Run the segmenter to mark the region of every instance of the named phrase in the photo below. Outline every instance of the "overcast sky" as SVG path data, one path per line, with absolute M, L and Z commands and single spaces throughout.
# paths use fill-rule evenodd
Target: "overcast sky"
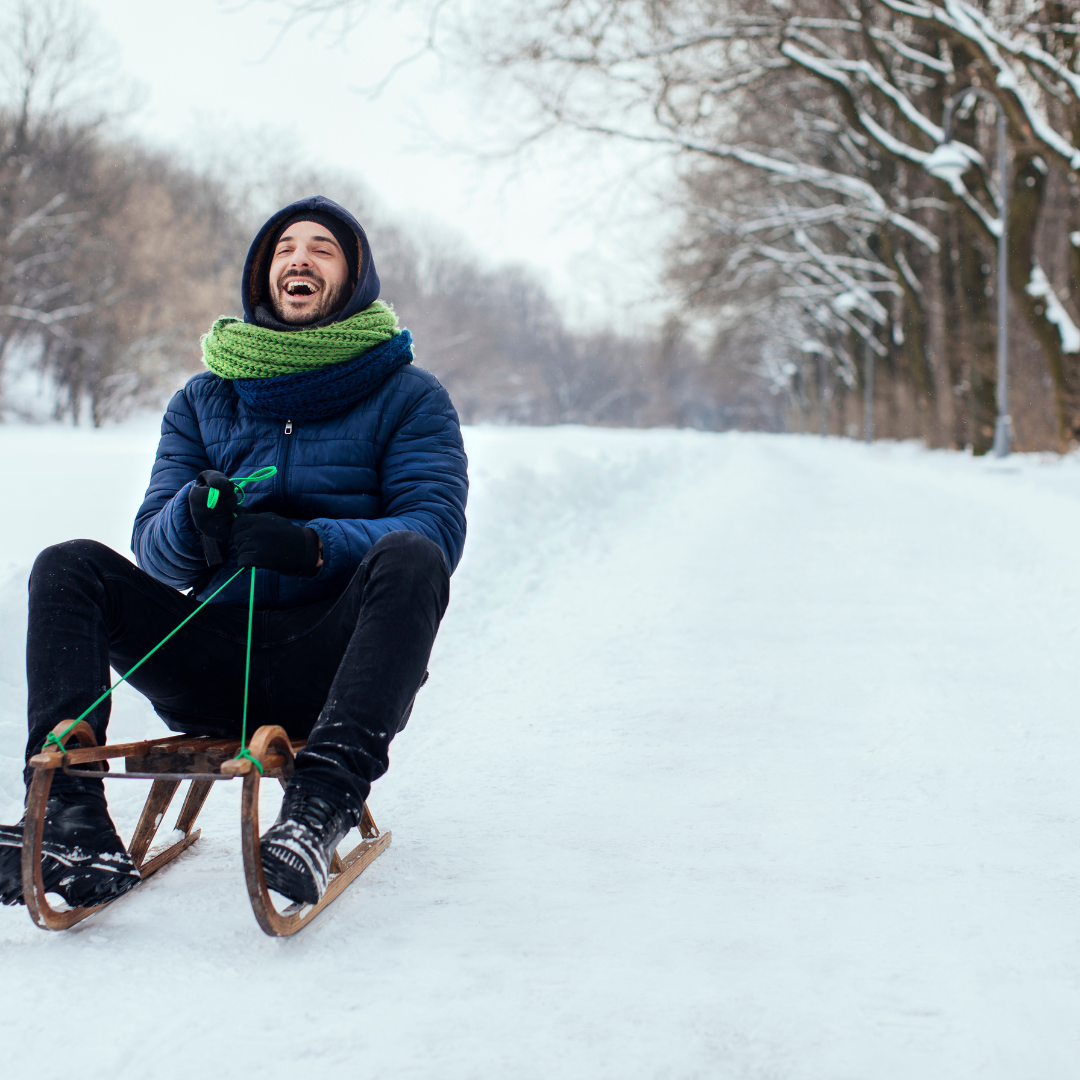
M 84 0 L 118 50 L 117 71 L 137 81 L 139 108 L 128 123 L 140 135 L 156 143 L 198 149 L 238 134 L 261 132 L 302 159 L 354 172 L 399 222 L 418 230 L 443 227 L 464 235 L 485 261 L 531 263 L 574 323 L 645 321 L 658 315 L 654 287 L 660 266 L 659 247 L 670 224 L 660 218 L 647 192 L 657 185 L 657 166 L 643 171 L 632 150 L 614 147 L 582 153 L 581 147 L 549 142 L 527 159 L 480 161 L 475 155 L 450 151 L 447 144 L 482 145 L 491 137 L 490 105 L 476 85 L 431 57 L 402 71 L 375 101 L 356 90 L 381 79 L 393 61 L 414 48 L 416 28 L 407 13 L 369 20 L 344 39 L 330 27 L 311 24 L 287 32 L 275 46 L 287 8 L 263 2 L 229 3 L 218 0 Z M 512 129 L 517 118 L 505 114 L 500 119 Z

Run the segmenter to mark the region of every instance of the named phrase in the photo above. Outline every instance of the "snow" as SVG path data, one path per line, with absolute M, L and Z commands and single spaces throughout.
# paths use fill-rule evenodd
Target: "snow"
M 1032 268 L 1029 284 L 1024 289 L 1030 296 L 1042 298 L 1046 301 L 1046 317 L 1049 322 L 1057 326 L 1061 337 L 1063 353 L 1072 354 L 1080 352 L 1080 329 L 1075 324 L 1054 291 L 1042 267 L 1036 263 Z
M 387 851 L 320 920 L 291 940 L 261 934 L 243 892 L 236 783 L 218 784 L 201 818 L 202 838 L 173 865 L 109 909 L 61 935 L 36 930 L 22 908 L 0 908 L 0 1039 L 10 1077 L 369 1076 L 384 1078 L 857 1078 L 1066 1078 L 1075 1075 L 1080 949 L 1077 915 L 1080 798 L 1075 665 L 1080 638 L 1080 459 L 1038 455 L 995 461 L 917 448 L 802 437 L 657 431 L 477 428 L 466 431 L 473 475 L 469 542 L 425 689 L 370 804 L 377 823 L 395 833 Z M 25 572 L 40 545 L 91 534 L 123 550 L 154 449 L 153 426 L 139 423 L 103 432 L 0 426 L 7 501 L 0 546 L 0 680 L 0 821 L 18 815 Z M 120 690 L 113 739 L 162 730 L 137 693 Z M 145 783 L 114 781 L 109 798 L 122 832 L 131 832 Z M 265 816 L 278 796 L 267 783 Z

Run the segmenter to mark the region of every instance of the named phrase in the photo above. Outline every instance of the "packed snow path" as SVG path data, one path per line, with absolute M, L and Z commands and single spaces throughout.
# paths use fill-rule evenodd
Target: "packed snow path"
M 203 839 L 142 889 L 64 935 L 37 931 L 23 909 L 0 909 L 0 1036 L 6 1076 L 34 1078 L 192 1076 L 432 1078 L 761 1078 L 911 1080 L 916 1077 L 1073 1078 L 1080 1007 L 1080 694 L 1080 462 L 1047 458 L 991 460 L 810 438 L 563 429 L 478 429 L 467 432 L 473 479 L 469 542 L 425 688 L 370 803 L 377 822 L 395 833 L 392 847 L 321 920 L 292 940 L 268 940 L 257 928 L 242 885 L 236 784 L 220 784 L 202 814 Z M 0 810 L 12 822 L 19 812 L 26 568 L 41 545 L 92 534 L 123 551 L 153 453 L 154 431 L 135 424 L 108 432 L 0 428 L 7 512 L 2 526 Z M 148 706 L 127 688 L 118 694 L 113 740 L 162 731 Z M 108 792 L 122 832 L 131 829 L 145 785 L 114 783 Z

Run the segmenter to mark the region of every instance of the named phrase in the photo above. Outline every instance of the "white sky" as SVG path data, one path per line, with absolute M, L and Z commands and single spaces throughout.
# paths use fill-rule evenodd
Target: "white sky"
M 416 28 L 407 13 L 367 21 L 346 39 L 313 24 L 289 32 L 274 49 L 286 7 L 259 2 L 229 4 L 220 0 L 84 0 L 119 50 L 117 71 L 139 83 L 139 108 L 127 125 L 151 142 L 197 152 L 236 133 L 265 132 L 306 160 L 355 173 L 399 222 L 417 230 L 434 225 L 463 235 L 484 261 L 532 264 L 575 325 L 611 322 L 625 328 L 657 318 L 662 307 L 655 299 L 661 259 L 659 250 L 671 222 L 661 219 L 648 192 L 665 170 L 624 147 L 582 149 L 581 145 L 546 143 L 527 159 L 480 162 L 474 155 L 448 150 L 448 144 L 480 145 L 492 132 L 478 117 L 491 111 L 492 100 L 430 57 L 402 71 L 374 102 L 355 89 L 379 81 L 394 60 L 412 51 Z

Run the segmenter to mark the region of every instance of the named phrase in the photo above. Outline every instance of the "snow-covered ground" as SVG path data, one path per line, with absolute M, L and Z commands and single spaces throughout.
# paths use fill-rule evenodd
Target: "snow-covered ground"
M 794 437 L 560 429 L 469 429 L 473 483 L 469 543 L 425 689 L 371 801 L 376 820 L 395 834 L 392 846 L 328 913 L 294 939 L 271 940 L 258 931 L 243 889 L 237 822 L 239 785 L 219 784 L 203 813 L 200 843 L 134 894 L 64 935 L 37 931 L 22 908 L 0 910 L 0 1071 L 13 1078 L 308 1077 L 857 1080 L 1074 1078 L 1080 1058 L 1080 461 L 1047 457 L 996 462 L 916 449 Z M 154 427 L 142 421 L 106 432 L 0 427 L 5 517 L 0 525 L 0 821 L 19 814 L 26 569 L 43 544 L 84 534 L 124 550 L 154 448 Z M 128 689 L 118 692 L 114 740 L 163 730 L 148 707 Z M 121 831 L 132 829 L 143 784 L 115 782 L 108 790 Z

